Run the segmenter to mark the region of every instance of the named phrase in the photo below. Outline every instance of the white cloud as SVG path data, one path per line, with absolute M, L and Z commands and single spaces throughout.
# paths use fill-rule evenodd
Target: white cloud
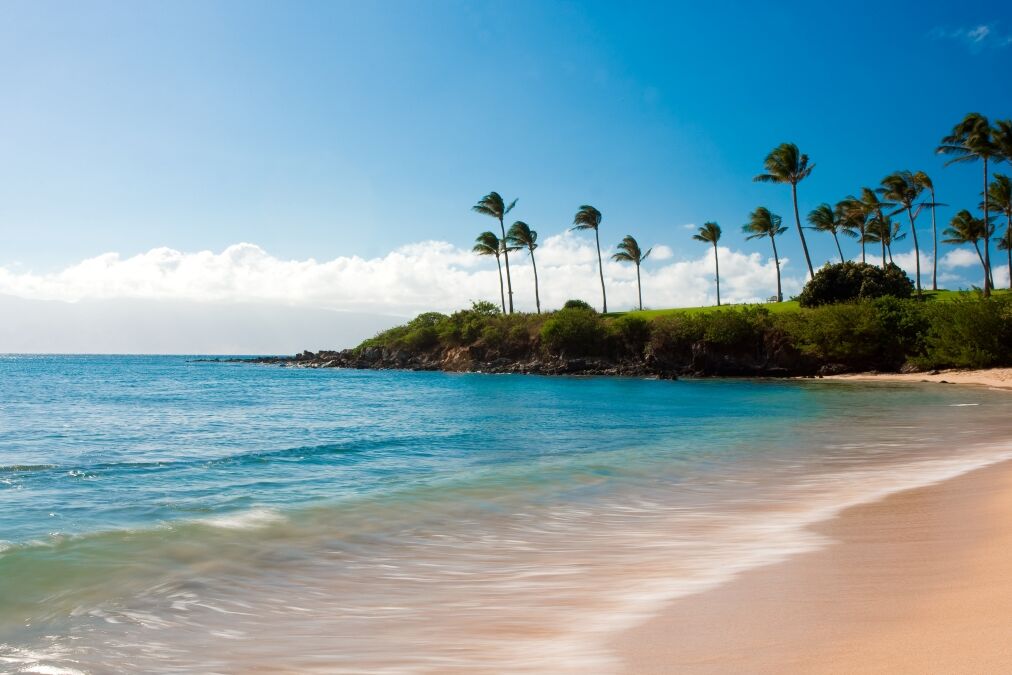
M 981 265 L 978 255 L 973 249 L 961 247 L 949 251 L 939 259 L 939 267 L 949 270 L 966 267 L 975 267 Z
M 954 41 L 962 43 L 973 52 L 979 52 L 987 47 L 996 48 L 1003 48 L 1012 44 L 1012 35 L 1004 35 L 997 32 L 995 23 L 984 23 L 969 27 L 953 28 L 937 27 L 930 31 L 928 36 L 933 39 Z
M 428 241 L 405 246 L 379 258 L 341 257 L 327 261 L 278 259 L 254 244 L 238 243 L 217 254 L 210 251 L 184 252 L 162 247 L 129 257 L 112 252 L 90 258 L 53 273 L 41 274 L 0 267 L 0 294 L 28 299 L 73 302 L 88 300 L 165 300 L 204 303 L 264 303 L 297 307 L 405 315 L 426 310 L 448 311 L 467 306 L 471 300 L 499 300 L 498 274 L 494 262 L 446 242 Z M 557 307 L 570 298 L 583 298 L 599 306 L 600 300 L 597 254 L 592 236 L 568 232 L 546 238 L 536 252 L 543 308 Z M 674 260 L 674 252 L 660 244 L 642 268 L 644 304 L 654 307 L 691 306 L 714 302 L 712 250 L 699 249 L 697 258 Z M 720 247 L 723 301 L 761 300 L 775 293 L 775 273 L 772 260 L 757 252 L 745 253 Z M 604 268 L 611 309 L 631 308 L 636 302 L 635 266 L 605 259 Z M 533 272 L 526 252 L 510 256 L 516 306 L 526 310 L 533 310 Z M 784 277 L 784 294 L 797 293 L 803 282 L 803 278 Z M 790 272 L 790 260 L 783 258 L 781 267 Z

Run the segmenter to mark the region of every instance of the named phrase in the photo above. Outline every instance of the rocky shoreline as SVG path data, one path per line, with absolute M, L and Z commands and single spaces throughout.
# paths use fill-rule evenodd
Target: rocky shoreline
M 617 359 L 605 357 L 569 357 L 562 355 L 525 354 L 507 356 L 473 347 L 463 347 L 414 353 L 401 349 L 370 347 L 358 349 L 307 351 L 291 356 L 271 356 L 207 360 L 276 365 L 288 367 L 463 372 L 499 374 L 630 376 L 646 376 L 673 379 L 683 376 L 705 377 L 710 376 L 769 377 L 822 376 L 852 372 L 842 364 L 820 363 L 786 347 L 749 353 L 717 349 L 701 343 L 694 346 L 687 358 L 676 360 L 659 358 L 649 353 L 640 359 Z

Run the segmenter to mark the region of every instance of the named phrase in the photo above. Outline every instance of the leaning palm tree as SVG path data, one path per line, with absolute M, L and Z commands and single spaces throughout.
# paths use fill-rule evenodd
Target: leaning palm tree
M 706 222 L 693 237 L 694 240 L 712 244 L 714 253 L 717 306 L 721 306 L 720 294 L 718 245 L 721 235 L 721 228 L 716 222 Z
M 991 233 L 987 230 L 993 230 L 993 226 L 985 228 L 983 219 L 974 217 L 968 210 L 962 209 L 950 220 L 950 227 L 945 229 L 943 234 L 946 238 L 942 240 L 943 243 L 953 245 L 961 245 L 969 243 L 973 245 L 988 281 L 988 268 L 987 261 L 980 248 L 979 242 Z
M 496 218 L 500 223 L 502 239 L 504 243 L 507 238 L 504 223 L 504 216 L 512 210 L 516 203 L 516 199 L 507 205 L 499 194 L 493 191 L 481 199 L 472 209 L 476 212 Z M 502 253 L 504 257 L 506 270 L 506 282 L 509 300 L 509 313 L 513 313 L 513 294 L 510 275 L 508 251 L 504 249 Z
M 503 283 L 503 279 L 502 266 L 500 261 L 500 257 L 503 252 L 502 242 L 493 232 L 487 231 L 482 233 L 476 238 L 476 242 L 472 250 L 475 254 L 495 257 L 499 271 L 499 277 L 502 307 L 503 313 L 506 313 L 506 304 Z
M 778 253 L 775 241 L 775 237 L 783 233 L 788 229 L 782 224 L 782 218 L 770 212 L 768 208 L 761 206 L 750 214 L 750 221 L 742 227 L 747 236 L 748 240 L 768 237 L 771 241 L 775 261 L 777 280 L 777 302 L 783 302 L 783 297 L 781 284 L 780 267 Z
M 618 251 L 611 256 L 612 260 L 620 262 L 631 262 L 635 264 L 636 269 L 638 293 L 639 310 L 643 310 L 642 299 L 640 269 L 642 262 L 646 260 L 653 248 L 643 252 L 635 238 L 627 234 L 617 246 Z
M 797 146 L 792 143 L 783 143 L 769 153 L 764 162 L 766 173 L 755 176 L 753 181 L 760 182 L 772 182 L 791 185 L 793 204 L 797 229 L 802 245 L 810 277 L 814 278 L 814 272 L 801 223 L 797 197 L 797 184 L 812 173 L 815 163 L 810 164 L 808 156 L 800 152 Z
M 937 149 L 937 153 L 954 156 L 945 165 L 981 160 L 983 168 L 983 222 L 990 223 L 988 191 L 988 169 L 989 161 L 999 161 L 1003 158 L 993 137 L 993 131 L 986 117 L 978 113 L 969 113 L 953 129 L 951 134 L 944 137 Z M 989 297 L 991 288 L 990 277 L 989 234 L 985 231 L 983 254 L 985 277 L 983 291 L 984 297 Z
M 1012 289 L 1012 251 L 1009 251 L 1008 244 L 1012 235 L 1012 180 L 1006 175 L 996 173 L 989 187 L 988 196 L 990 201 L 1006 218 L 1006 230 L 998 242 L 998 248 L 1007 252 L 1010 257 L 1010 279 L 1009 284 Z
M 895 205 L 891 202 L 886 202 L 880 199 L 875 191 L 867 187 L 863 187 L 861 191 L 860 204 L 867 218 L 866 232 L 865 237 L 869 243 L 880 243 L 882 247 L 882 267 L 886 267 L 886 243 L 890 238 L 892 225 L 885 214 L 885 210 Z
M 844 208 L 839 207 L 835 209 L 826 203 L 822 203 L 809 213 L 806 220 L 811 224 L 809 229 L 831 233 L 837 248 L 841 263 L 845 261 L 839 241 L 839 232 L 852 233 L 847 224 L 847 215 Z
M 921 292 L 920 252 L 915 222 L 917 213 L 914 212 L 914 205 L 924 188 L 911 171 L 897 171 L 882 179 L 882 187 L 878 190 L 883 196 L 897 204 L 901 210 L 907 213 L 913 240 L 915 256 L 915 285 L 919 296 Z
M 936 220 L 936 207 L 945 205 L 937 203 L 933 183 L 929 176 L 924 171 L 919 171 L 914 174 L 914 179 L 923 189 L 927 189 L 930 193 L 930 202 L 922 203 L 921 207 L 930 207 L 932 219 L 932 233 L 933 247 L 932 260 L 933 264 L 932 273 L 932 290 L 937 292 L 938 244 L 938 238 Z
M 526 248 L 529 252 L 531 259 L 533 269 L 535 286 L 535 293 L 537 313 L 541 313 L 540 306 L 539 287 L 538 276 L 535 259 L 534 252 L 538 245 L 537 243 L 538 233 L 530 228 L 527 224 L 521 221 L 516 221 L 511 227 L 507 235 L 507 242 L 519 249 Z
M 600 279 L 602 291 L 602 309 L 603 313 L 607 313 L 606 291 L 603 274 L 603 264 L 601 256 L 599 236 L 599 228 L 602 218 L 601 212 L 592 206 L 588 205 L 581 205 L 574 217 L 574 223 L 573 230 L 582 230 L 591 229 L 594 231 L 598 257 Z
M 866 245 L 869 241 L 867 231 L 869 215 L 862 201 L 854 196 L 849 196 L 837 203 L 836 208 L 844 214 L 845 219 L 840 230 L 849 236 L 857 238 L 861 245 L 861 262 L 866 263 Z

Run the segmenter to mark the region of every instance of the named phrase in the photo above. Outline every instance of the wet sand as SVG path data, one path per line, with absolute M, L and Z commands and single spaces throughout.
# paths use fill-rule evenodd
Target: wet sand
M 925 373 L 866 373 L 828 376 L 824 379 L 860 381 L 931 382 L 939 383 L 980 385 L 998 389 L 1005 389 L 1012 390 L 1012 368 L 994 368 L 990 369 L 967 370 L 960 369 L 937 371 L 931 371 L 937 374 Z
M 1012 462 L 1004 462 L 938 484 L 898 493 L 878 502 L 852 508 L 814 529 L 836 542 L 823 549 L 768 567 L 754 570 L 717 589 L 678 600 L 658 616 L 619 637 L 613 646 L 629 673 L 983 673 L 1012 672 Z

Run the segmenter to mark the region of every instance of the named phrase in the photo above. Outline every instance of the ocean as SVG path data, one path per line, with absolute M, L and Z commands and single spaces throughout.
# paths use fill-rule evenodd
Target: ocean
M 751 568 L 832 544 L 807 527 L 851 506 L 1012 457 L 1012 398 L 969 387 L 804 380 L 658 380 L 303 369 L 200 361 L 184 356 L 0 356 L 0 672 L 88 673 L 293 671 L 310 673 L 609 672 L 618 667 L 607 647 L 610 638 L 680 596 L 714 587 Z

